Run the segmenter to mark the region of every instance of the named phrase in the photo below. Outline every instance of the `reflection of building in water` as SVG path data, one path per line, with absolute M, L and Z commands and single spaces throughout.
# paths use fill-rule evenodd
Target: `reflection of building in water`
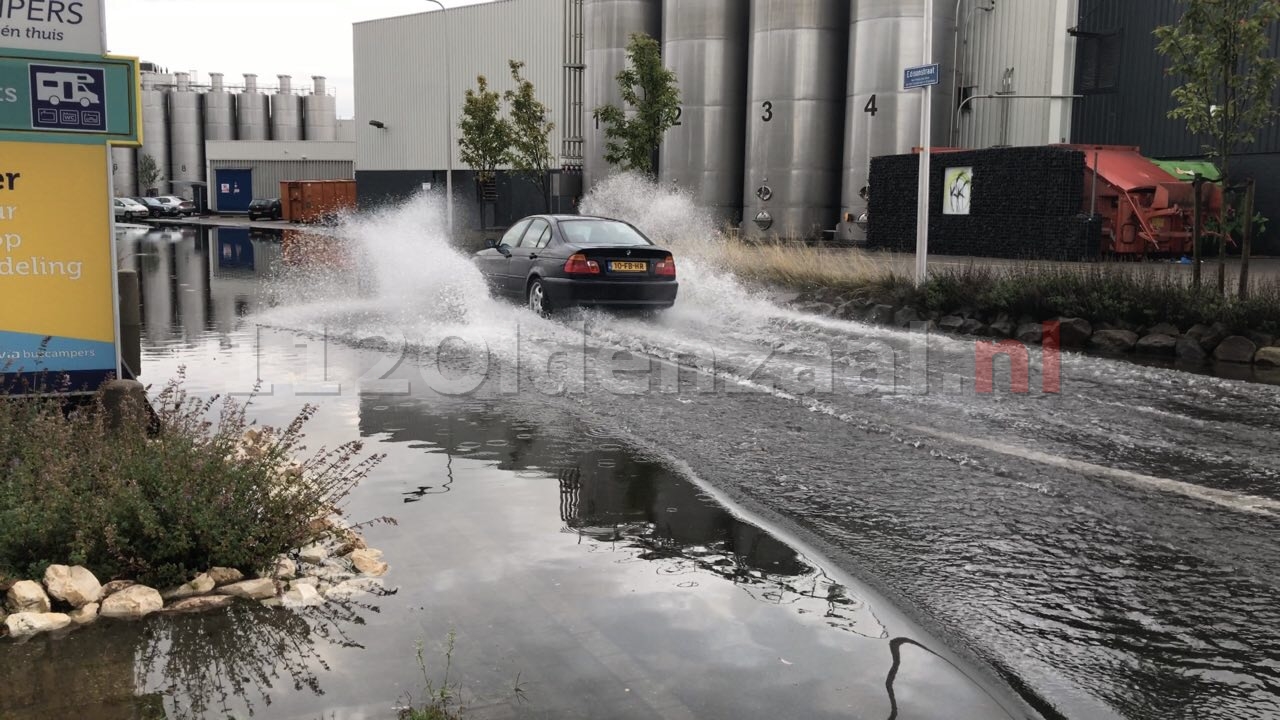
M 557 481 L 564 532 L 577 534 L 590 549 L 631 553 L 633 557 L 653 563 L 660 575 L 689 577 L 688 583 L 709 574 L 730 581 L 761 602 L 790 606 L 833 627 L 872 637 L 883 637 L 884 629 L 863 601 L 846 594 L 845 588 L 768 532 L 738 518 L 687 479 L 655 461 L 643 459 L 618 442 L 593 435 L 570 418 L 557 418 L 555 432 L 504 414 L 495 403 L 476 401 L 456 404 L 415 402 L 401 406 L 397 399 L 363 397 L 360 412 L 361 435 L 389 436 L 393 442 L 425 442 L 452 456 L 490 460 L 506 471 L 537 471 Z
M 142 234 L 125 230 L 117 235 L 119 267 L 135 269 L 139 274 L 144 335 L 149 345 L 193 341 L 210 330 L 230 335 L 259 304 L 263 284 L 279 265 L 280 245 L 273 237 L 235 228 L 154 228 Z
M 210 233 L 210 249 L 213 256 L 211 263 L 212 279 L 210 285 L 210 328 L 223 335 L 229 335 L 239 328 L 244 318 L 259 307 L 263 284 L 270 280 L 278 268 L 280 256 L 279 236 L 252 231 L 245 228 L 215 228 Z
M 174 305 L 171 273 L 172 237 L 178 230 L 154 230 L 139 240 L 137 254 L 133 259 L 140 275 L 143 327 L 145 337 L 153 343 L 172 340 Z
M 173 256 L 176 306 L 179 311 L 175 320 L 182 333 L 181 337 L 188 344 L 194 343 L 203 333 L 209 313 L 209 259 L 207 234 L 187 230 L 181 240 L 173 244 Z

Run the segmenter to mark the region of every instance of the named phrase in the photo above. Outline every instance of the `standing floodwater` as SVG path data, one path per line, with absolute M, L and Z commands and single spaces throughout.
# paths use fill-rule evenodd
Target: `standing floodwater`
M 162 381 L 181 364 L 209 392 L 267 387 L 254 406 L 265 421 L 290 415 L 302 401 L 321 402 L 317 443 L 363 434 L 391 454 L 387 468 L 354 498 L 353 517 L 397 516 L 399 527 L 371 529 L 371 543 L 388 551 L 396 591 L 337 621 L 343 634 L 308 629 L 301 690 L 282 678 L 257 679 L 247 694 L 261 717 L 371 716 L 414 687 L 413 640 L 432 648 L 457 628 L 459 669 L 480 711 L 542 717 L 887 717 L 896 717 L 1269 718 L 1280 715 L 1280 503 L 1280 389 L 1071 354 L 1062 357 L 1060 394 L 975 394 L 973 345 L 847 322 L 814 318 L 777 305 L 734 280 L 719 263 L 716 230 L 682 197 L 619 177 L 582 206 L 630 220 L 678 252 L 682 289 L 678 305 L 655 320 L 588 312 L 550 321 L 488 296 L 468 257 L 444 243 L 438 206 L 427 198 L 338 229 L 334 254 L 295 254 L 294 240 L 231 231 L 146 233 L 121 244 L 143 276 L 146 381 Z M 158 644 L 86 633 L 57 644 L 5 649 L 0 666 L 13 673 L 37 651 L 63 655 L 110 642 L 121 657 Z M 728 513 L 695 477 L 763 515 L 756 523 Z M 532 703 L 510 710 L 510 680 L 534 672 Z M 126 694 L 132 698 L 166 686 L 160 660 Z

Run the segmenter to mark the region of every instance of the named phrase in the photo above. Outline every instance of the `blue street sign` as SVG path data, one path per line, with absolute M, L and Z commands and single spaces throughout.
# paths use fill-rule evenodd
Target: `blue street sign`
M 907 68 L 904 72 L 904 89 L 908 90 L 926 87 L 940 84 L 940 64 L 926 65 Z

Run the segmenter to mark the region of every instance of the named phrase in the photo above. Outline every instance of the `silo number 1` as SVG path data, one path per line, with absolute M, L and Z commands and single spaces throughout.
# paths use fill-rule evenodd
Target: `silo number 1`
M 878 110 L 877 105 L 877 96 L 873 94 L 869 99 L 864 109 L 864 112 L 869 113 L 873 117 L 877 114 Z

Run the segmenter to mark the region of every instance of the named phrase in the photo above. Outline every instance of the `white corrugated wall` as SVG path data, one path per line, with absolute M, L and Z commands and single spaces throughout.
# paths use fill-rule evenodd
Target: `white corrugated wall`
M 1078 21 L 1078 0 L 962 0 L 959 20 L 960 34 L 959 53 L 960 87 L 971 86 L 973 95 L 988 95 L 1010 90 L 1015 95 L 1067 95 L 1073 93 L 1075 42 L 1068 32 Z M 1070 141 L 1071 100 L 1023 99 L 975 99 L 969 103 L 970 111 L 960 114 L 955 144 L 965 147 L 983 148 L 1001 145 L 1035 145 Z M 1007 89 L 1003 82 L 1006 72 L 1012 71 Z
M 559 153 L 564 65 L 564 0 L 503 0 L 495 2 L 355 24 L 354 28 L 355 132 L 358 144 L 356 170 L 444 170 L 448 127 L 453 125 L 454 168 L 465 169 L 457 155 L 457 125 L 466 89 L 475 87 L 476 75 L 486 75 L 491 89 L 502 91 L 513 88 L 507 59 L 525 61 L 524 76 L 532 81 L 556 128 L 551 139 L 552 156 Z M 452 80 L 451 97 L 445 98 L 444 51 L 449 51 Z M 384 130 L 368 125 L 373 119 L 386 125 Z

